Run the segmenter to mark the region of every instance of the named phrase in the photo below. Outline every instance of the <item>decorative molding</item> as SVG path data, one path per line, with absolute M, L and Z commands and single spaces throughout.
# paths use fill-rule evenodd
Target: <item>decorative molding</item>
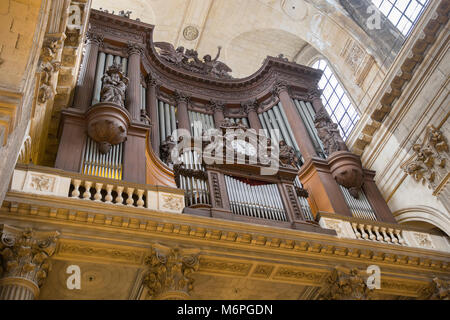
M 200 260 L 199 272 L 211 272 L 215 273 L 218 272 L 226 274 L 245 276 L 249 274 L 252 264 L 250 263 L 233 262 L 227 261 L 223 261 L 219 260 L 201 257 Z
M 371 300 L 373 297 L 373 292 L 367 286 L 359 270 L 355 268 L 350 270 L 347 268 L 337 267 L 332 271 L 331 275 L 326 278 L 325 283 L 319 298 L 321 300 Z
M 210 174 L 211 178 L 212 190 L 212 194 L 214 198 L 215 203 L 215 207 L 222 208 L 223 208 L 223 205 L 221 193 L 219 181 L 219 177 L 217 173 L 212 173 Z

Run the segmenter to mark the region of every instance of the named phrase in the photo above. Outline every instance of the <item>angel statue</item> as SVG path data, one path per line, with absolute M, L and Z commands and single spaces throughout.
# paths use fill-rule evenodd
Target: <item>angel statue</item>
M 227 74 L 232 71 L 226 64 L 220 61 L 218 61 L 222 47 L 218 45 L 218 51 L 216 56 L 213 60 L 209 54 L 208 54 L 203 57 L 203 65 L 204 71 L 206 74 L 210 74 L 216 77 L 223 78 L 231 78 L 231 76 Z
M 113 65 L 109 66 L 105 74 L 102 78 L 103 86 L 100 94 L 101 96 L 101 102 L 111 102 L 119 105 L 124 108 L 125 94 L 129 79 L 123 75 L 122 70 L 122 65 L 120 64 L 113 63 Z
M 188 59 L 188 57 L 185 53 L 184 51 L 184 47 L 180 46 L 175 49 L 173 45 L 169 43 L 165 42 L 156 42 L 155 41 L 154 46 L 161 49 L 159 53 L 162 58 L 174 64 L 179 65 L 182 63 L 186 63 Z

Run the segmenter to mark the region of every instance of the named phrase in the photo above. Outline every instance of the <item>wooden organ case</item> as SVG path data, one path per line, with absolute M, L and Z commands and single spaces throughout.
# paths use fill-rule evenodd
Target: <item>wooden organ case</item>
M 231 78 L 229 66 L 218 60 L 221 49 L 214 60 L 209 55 L 199 58 L 196 51 L 153 41 L 154 26 L 127 18 L 92 9 L 90 17 L 83 60 L 72 106 L 63 111 L 60 129 L 60 142 L 55 166 L 60 169 L 113 179 L 121 179 L 133 183 L 177 187 L 185 190 L 186 205 L 184 213 L 328 233 L 333 231 L 320 228 L 317 222 L 321 212 L 391 223 L 396 222 L 373 180 L 375 173 L 362 167 L 359 157 L 349 152 L 323 107 L 318 86 L 322 71 L 289 62 L 283 57 L 267 57 L 260 69 L 246 79 Z M 225 135 L 225 129 L 256 130 L 258 139 L 263 136 L 278 150 L 281 161 L 277 172 L 271 175 L 260 175 L 262 166 L 259 162 L 210 164 L 196 148 L 180 153 L 176 164 L 170 158 L 173 148 L 180 138 L 180 129 L 190 135 L 191 144 L 204 146 L 203 133 L 216 128 Z M 246 139 L 234 144 L 234 148 L 245 148 Z

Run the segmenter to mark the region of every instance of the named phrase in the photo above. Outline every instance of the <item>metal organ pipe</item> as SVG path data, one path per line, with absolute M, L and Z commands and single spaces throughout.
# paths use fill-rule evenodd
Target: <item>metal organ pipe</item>
M 159 124 L 160 136 L 160 140 L 161 142 L 165 141 L 166 137 L 165 130 L 164 111 L 164 104 L 162 101 L 158 101 L 158 106 Z
M 287 130 L 287 134 L 292 142 L 292 146 L 294 147 L 296 151 L 299 151 L 299 148 L 294 135 L 288 121 L 287 117 L 285 113 L 282 105 L 280 101 L 278 105 L 278 106 L 275 107 L 275 111 L 276 113 L 278 112 L 281 117 L 280 118 L 280 122 L 283 122 L 284 125 Z
M 177 129 L 176 127 L 176 123 L 175 108 L 174 106 L 170 106 L 170 111 L 171 129 L 171 136 L 173 132 L 173 131 Z M 178 141 L 177 140 L 176 134 L 173 138 L 174 138 L 174 141 Z
M 170 134 L 171 136 L 171 129 L 170 114 L 170 110 L 169 105 L 168 103 L 164 103 L 164 115 L 165 125 L 166 133 L 165 137 L 167 138 Z

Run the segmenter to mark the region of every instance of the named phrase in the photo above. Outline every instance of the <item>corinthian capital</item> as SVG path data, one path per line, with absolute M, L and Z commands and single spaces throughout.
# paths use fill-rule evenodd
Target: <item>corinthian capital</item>
M 372 291 L 367 286 L 363 277 L 358 269 L 349 269 L 340 267 L 336 267 L 325 281 L 326 282 L 319 299 L 324 300 L 370 300 L 372 297 Z
M 218 111 L 223 112 L 225 105 L 225 103 L 221 101 L 214 100 L 210 100 L 209 106 L 212 111 Z
M 310 100 L 321 99 L 322 92 L 323 91 L 316 88 L 314 89 L 309 91 L 308 93 L 308 97 Z
M 87 43 L 93 43 L 98 45 L 102 45 L 104 37 L 103 34 L 98 33 L 90 30 L 91 31 L 87 31 L 86 34 Z
M 144 284 L 147 288 L 150 296 L 154 299 L 186 299 L 193 288 L 194 281 L 191 276 L 193 272 L 197 270 L 199 265 L 198 255 L 199 251 L 195 249 L 182 249 L 177 247 L 173 248 L 158 246 L 153 246 L 151 255 L 147 257 L 145 262 L 149 267 L 149 271 L 144 279 Z
M 248 114 L 250 112 L 256 112 L 257 108 L 258 108 L 258 104 L 256 99 L 247 101 L 241 103 L 241 105 L 244 111 L 244 113 Z
M 128 53 L 130 56 L 134 54 L 142 55 L 141 54 L 143 53 L 144 49 L 142 45 L 142 44 L 130 42 L 128 42 Z
M 175 99 L 177 102 L 178 103 L 183 102 L 188 103 L 190 99 L 190 96 L 188 94 L 181 92 L 177 90 L 175 90 L 174 95 Z
M 288 90 L 288 86 L 286 81 L 278 80 L 274 83 L 274 85 L 272 91 L 273 95 L 278 96 L 279 98 L 279 96 L 282 91 L 286 91 Z
M 158 79 L 155 75 L 150 72 L 149 72 L 146 77 L 145 80 L 148 86 L 156 86 L 160 85 L 160 83 Z
M 41 286 L 46 277 L 50 267 L 50 263 L 48 259 L 54 253 L 59 232 L 55 231 L 51 232 L 42 232 L 33 230 L 30 228 L 22 229 L 5 225 L 0 225 L 1 240 L 0 241 L 0 252 L 2 257 L 3 267 L 2 281 L 9 278 L 20 279 L 34 283 L 37 288 Z

